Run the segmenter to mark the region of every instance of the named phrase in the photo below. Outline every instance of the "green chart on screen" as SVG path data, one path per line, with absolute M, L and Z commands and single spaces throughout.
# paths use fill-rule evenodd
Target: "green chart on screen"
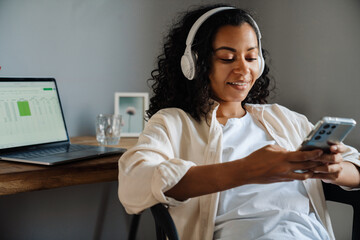
M 17 104 L 19 111 L 20 116 L 31 116 L 31 113 L 29 103 L 28 101 L 18 101 Z

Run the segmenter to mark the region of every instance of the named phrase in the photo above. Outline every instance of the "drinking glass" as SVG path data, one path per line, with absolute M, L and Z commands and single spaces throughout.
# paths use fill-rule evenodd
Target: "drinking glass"
M 119 143 L 121 130 L 121 124 L 122 120 L 121 115 L 107 114 L 99 114 L 96 119 L 96 138 L 98 142 L 102 145 L 115 145 Z

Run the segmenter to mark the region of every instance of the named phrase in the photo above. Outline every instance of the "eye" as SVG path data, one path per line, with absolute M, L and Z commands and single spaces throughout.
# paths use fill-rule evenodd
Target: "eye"
M 253 50 L 249 52 L 248 51 L 248 55 L 247 53 L 245 59 L 250 62 L 256 61 L 258 60 L 258 56 L 257 51 Z
M 215 56 L 222 62 L 227 63 L 231 63 L 235 61 L 236 60 L 236 56 L 235 55 L 231 55 L 227 54 L 228 55 L 221 55 Z
M 227 59 L 229 58 L 219 58 L 220 60 L 226 63 L 231 63 L 235 61 L 235 58 Z
M 221 51 L 221 50 L 215 53 L 216 60 L 217 59 L 222 62 L 225 63 L 231 63 L 235 61 L 236 59 L 236 55 L 234 53 L 227 51 Z
M 259 59 L 257 58 L 246 58 L 246 60 L 252 62 L 253 61 L 257 61 Z

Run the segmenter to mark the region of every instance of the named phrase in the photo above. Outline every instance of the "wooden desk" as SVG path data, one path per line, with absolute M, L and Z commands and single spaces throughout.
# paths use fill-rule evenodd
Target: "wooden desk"
M 112 181 L 117 181 L 118 173 L 118 160 L 121 155 L 115 155 L 113 156 L 84 160 L 52 166 L 46 166 L 0 161 L 0 195 L 5 195 L 38 190 L 49 189 L 82 184 Z M 99 145 L 96 141 L 95 137 L 75 137 L 70 139 L 72 143 L 90 145 Z M 127 149 L 136 144 L 138 138 L 121 138 L 119 145 L 115 145 L 114 147 L 121 147 Z

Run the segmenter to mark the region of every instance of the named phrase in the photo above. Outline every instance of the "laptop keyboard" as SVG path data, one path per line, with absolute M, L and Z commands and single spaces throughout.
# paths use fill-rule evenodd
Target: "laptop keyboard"
M 17 158 L 34 158 L 47 156 L 62 153 L 80 151 L 86 149 L 92 148 L 92 146 L 80 145 L 67 145 L 63 146 L 49 147 L 47 148 L 39 149 L 23 152 L 18 152 L 10 153 L 2 156 Z

